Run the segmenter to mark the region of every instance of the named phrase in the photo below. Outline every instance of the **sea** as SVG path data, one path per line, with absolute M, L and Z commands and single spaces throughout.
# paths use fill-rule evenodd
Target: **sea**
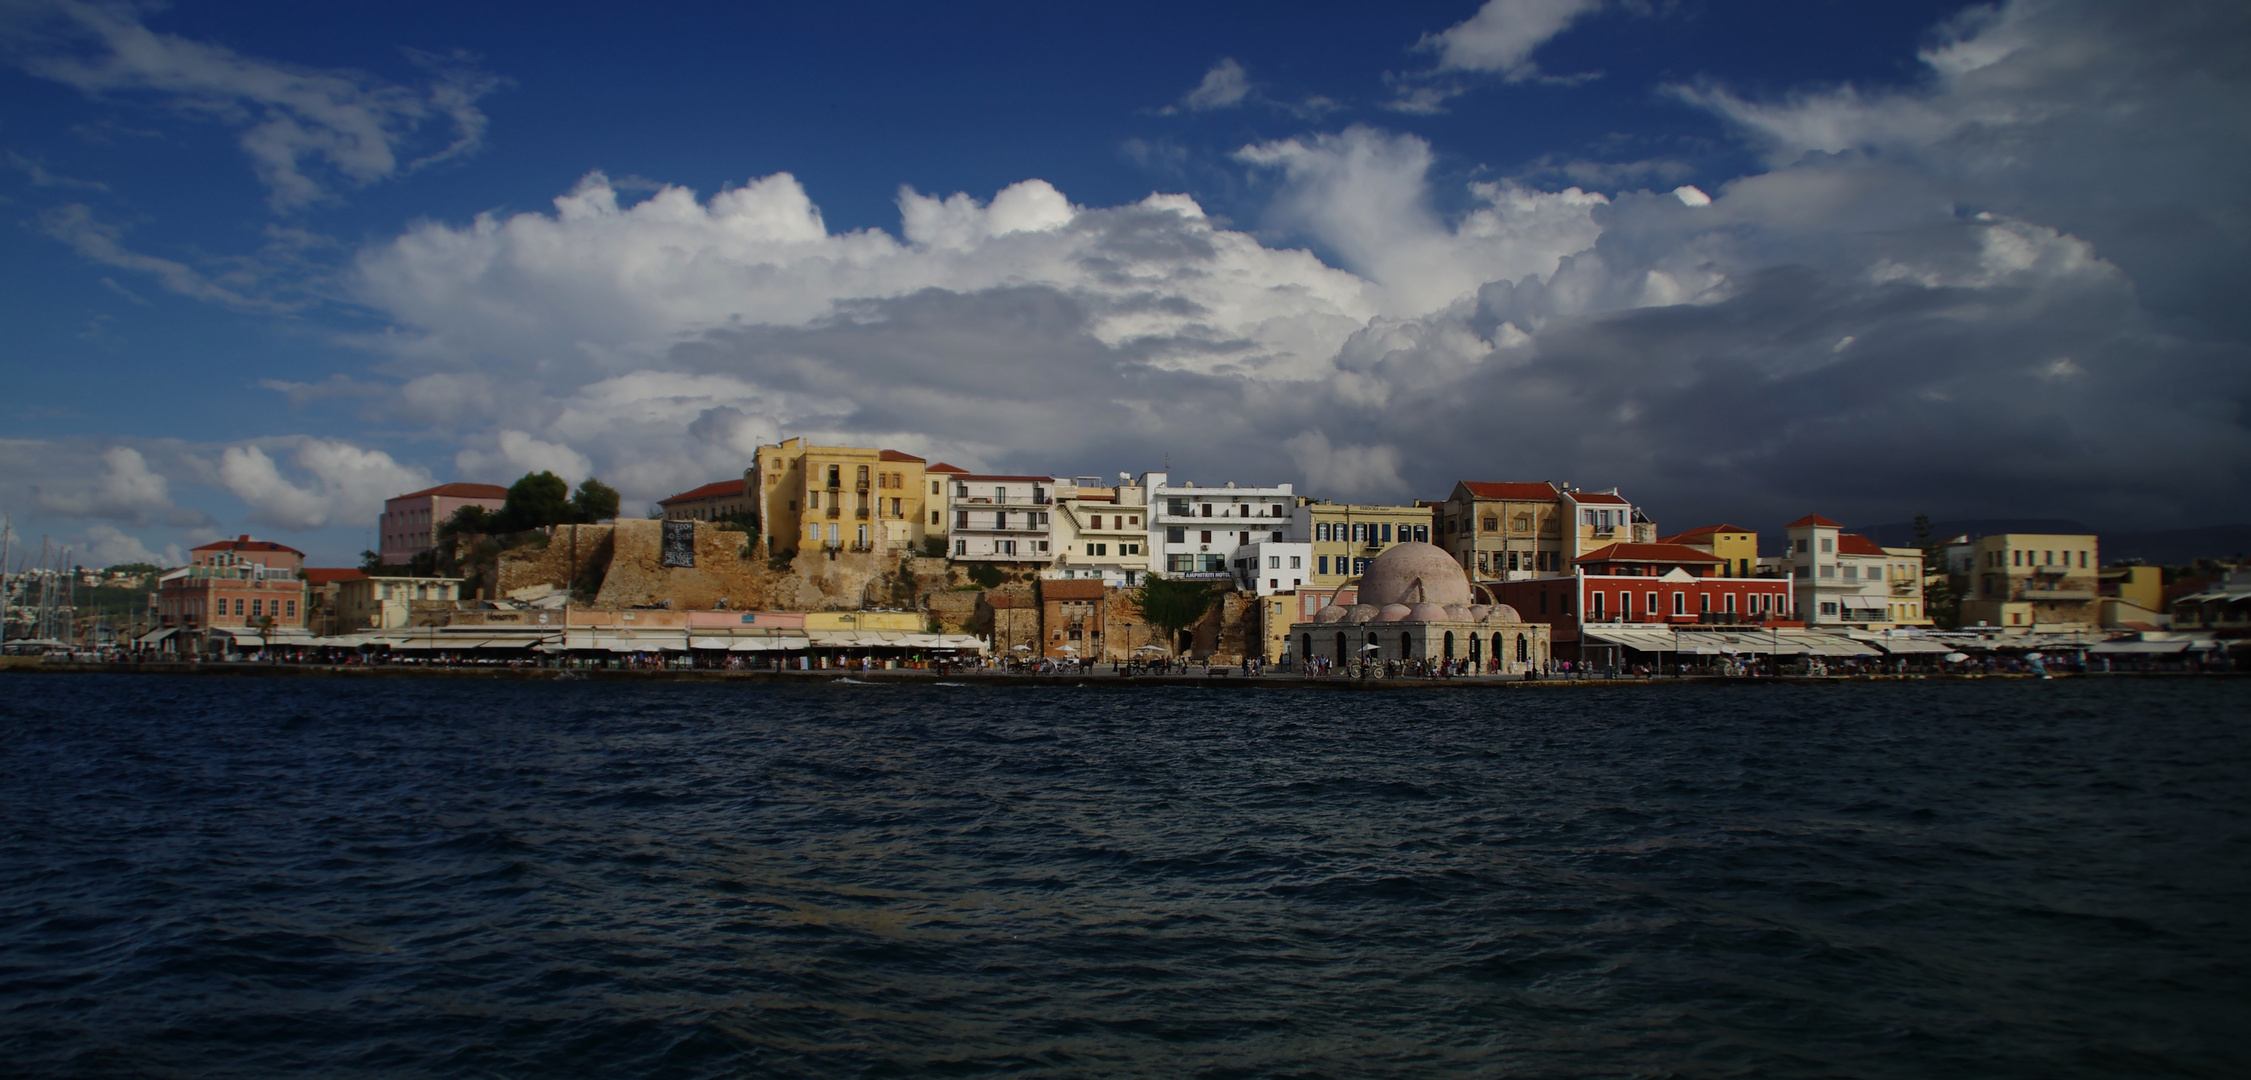
M 1348 693 L 1225 686 L 641 683 L 10 675 L 0 689 L 0 1074 L 18 1077 L 2245 1077 L 2251 1058 L 2251 680 L 2136 678 Z

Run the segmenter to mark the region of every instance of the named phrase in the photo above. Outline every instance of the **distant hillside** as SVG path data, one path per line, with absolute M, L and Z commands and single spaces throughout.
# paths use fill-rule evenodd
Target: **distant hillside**
M 2106 564 L 2129 558 L 2152 564 L 2181 565 L 2202 558 L 2234 558 L 2251 551 L 2251 524 L 2218 525 L 2183 529 L 2104 534 L 2081 523 L 2062 519 L 1984 519 L 1932 523 L 1931 535 L 1942 539 L 1965 533 L 1973 537 L 2005 532 L 2056 533 L 2096 533 L 2100 538 L 2100 554 Z M 1915 529 L 1911 522 L 1857 527 L 1847 530 L 1865 535 L 1885 546 L 1913 546 Z

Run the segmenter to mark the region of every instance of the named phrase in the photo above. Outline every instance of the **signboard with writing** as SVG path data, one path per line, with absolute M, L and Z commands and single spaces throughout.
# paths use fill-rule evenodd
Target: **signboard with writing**
M 691 521 L 665 521 L 663 525 L 663 537 L 661 567 L 695 567 L 695 523 Z

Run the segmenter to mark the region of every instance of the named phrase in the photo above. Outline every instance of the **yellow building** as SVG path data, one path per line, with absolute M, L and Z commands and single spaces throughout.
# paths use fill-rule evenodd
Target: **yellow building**
M 1043 577 L 1065 579 L 1099 579 L 1111 587 L 1138 587 L 1148 565 L 1145 490 L 1129 483 L 1114 487 L 1093 486 L 1088 478 L 1079 478 L 1074 489 L 1059 488 L 1054 521 L 1055 568 L 1041 573 Z
M 760 447 L 746 479 L 759 501 L 761 537 L 771 552 L 824 548 L 868 552 L 918 548 L 925 532 L 925 460 L 896 451 L 873 448 L 810 446 L 800 437 Z
M 2100 565 L 2097 536 L 2080 534 L 1998 534 L 1979 538 L 1971 546 L 1969 592 L 1961 604 L 1961 623 L 1966 627 L 1983 625 L 2002 628 L 2047 629 L 2099 626 L 2098 585 Z
M 1722 559 L 1717 576 L 1746 578 L 1756 576 L 1759 557 L 1756 531 L 1728 524 L 1721 524 L 1693 529 L 1672 536 L 1660 538 L 1659 543 L 1677 544 L 1703 551 Z
M 1309 580 L 1313 587 L 1334 588 L 1361 574 L 1372 560 L 1399 543 L 1431 541 L 1432 511 L 1428 506 L 1338 504 L 1324 500 L 1307 502 L 1296 511 L 1303 534 L 1311 538 L 1313 558 Z
M 1887 604 L 1890 623 L 1900 626 L 1927 626 L 1931 624 L 1924 606 L 1924 590 L 1923 551 L 1915 547 L 1881 547 L 1888 563 L 1886 576 L 1889 592 Z

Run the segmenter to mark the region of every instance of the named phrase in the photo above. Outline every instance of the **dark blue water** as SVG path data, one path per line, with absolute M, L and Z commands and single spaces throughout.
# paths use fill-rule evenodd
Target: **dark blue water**
M 1393 694 L 404 681 L 9 677 L 0 695 L 0 1072 L 76 1076 L 1879 1076 L 1914 1077 L 2239 1076 L 2251 1071 L 2251 684 L 2145 681 Z

